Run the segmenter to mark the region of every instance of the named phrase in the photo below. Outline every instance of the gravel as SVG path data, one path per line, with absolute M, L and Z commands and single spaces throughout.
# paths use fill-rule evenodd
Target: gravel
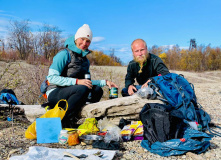
M 187 72 L 180 72 L 176 71 L 176 73 L 182 73 L 188 81 L 194 84 L 195 88 L 196 95 L 199 103 L 203 106 L 204 110 L 208 112 L 211 116 L 214 123 L 221 125 L 221 120 L 220 116 L 221 110 L 221 71 L 216 71 L 199 73 Z M 4 120 L 0 119 L 0 159 L 6 159 L 14 155 L 18 155 L 25 154 L 28 150 L 30 146 L 42 146 L 54 148 L 77 149 L 92 149 L 91 145 L 84 146 L 80 144 L 75 146 L 62 145 L 57 143 L 53 144 L 37 144 L 36 140 L 29 140 L 24 137 L 24 133 L 27 128 L 30 124 L 29 123 L 15 122 L 14 121 L 13 128 L 11 123 Z M 178 156 L 162 157 L 158 155 L 149 152 L 140 145 L 141 141 L 135 141 L 123 142 L 122 145 L 124 149 L 117 152 L 113 160 L 131 160 L 129 159 L 138 160 L 152 159 L 175 160 L 181 160 L 186 159 L 190 160 L 199 159 L 209 159 L 216 160 L 221 159 L 221 137 L 213 137 L 211 141 L 211 145 L 206 152 L 199 155 L 189 152 L 187 154 Z M 220 128 L 214 130 L 221 132 Z

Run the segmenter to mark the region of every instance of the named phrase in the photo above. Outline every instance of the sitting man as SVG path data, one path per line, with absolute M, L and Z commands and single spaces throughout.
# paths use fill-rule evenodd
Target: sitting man
M 141 39 L 137 39 L 132 42 L 131 47 L 133 54 L 134 60 L 130 61 L 130 62 L 127 68 L 127 73 L 125 79 L 125 88 L 123 88 L 121 93 L 123 97 L 133 95 L 137 90 L 146 86 L 148 86 L 149 78 L 160 75 L 165 75 L 169 73 L 168 69 L 161 59 L 157 56 L 148 52 L 147 46 L 145 41 Z M 135 80 L 135 78 L 139 85 L 134 85 Z

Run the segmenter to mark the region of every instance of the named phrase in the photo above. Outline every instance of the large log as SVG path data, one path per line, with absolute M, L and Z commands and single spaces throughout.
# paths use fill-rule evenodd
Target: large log
M 83 118 L 96 117 L 114 117 L 127 116 L 134 115 L 137 117 L 144 105 L 144 104 L 149 103 L 162 103 L 161 101 L 157 100 L 153 100 L 143 99 L 136 95 L 133 96 L 125 97 L 114 99 L 103 101 L 100 102 L 87 105 L 82 109 L 81 115 Z
M 125 97 L 109 100 L 103 101 L 96 103 L 90 104 L 83 107 L 81 114 L 82 118 L 102 117 L 106 117 L 115 124 L 120 122 L 118 121 L 122 118 L 131 120 L 135 120 L 139 119 L 139 114 L 141 110 L 146 103 L 161 103 L 162 105 L 162 102 L 158 100 L 153 100 L 143 99 L 136 95 L 133 96 Z
M 121 118 L 132 120 L 136 120 L 139 118 L 139 114 L 144 105 L 144 104 L 149 103 L 162 103 L 162 102 L 158 100 L 154 100 L 142 99 L 136 95 L 128 97 L 125 97 L 103 101 L 101 101 L 97 103 L 89 104 L 84 106 L 81 112 L 81 117 L 82 117 L 81 121 L 87 118 L 102 117 L 106 117 L 115 124 L 118 123 Z M 41 107 L 41 105 L 16 105 L 16 107 L 21 107 L 19 108 L 24 109 L 24 112 L 27 118 L 30 122 L 34 122 L 36 118 L 40 117 L 42 115 L 46 112 L 44 108 Z M 1 106 L 5 106 L 7 105 L 3 105 Z

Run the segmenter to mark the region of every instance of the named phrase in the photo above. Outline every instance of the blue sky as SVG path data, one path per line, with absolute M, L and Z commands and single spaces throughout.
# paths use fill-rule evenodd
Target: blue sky
M 137 38 L 142 38 L 147 42 L 148 48 L 154 45 L 161 46 L 167 46 L 178 45 L 182 48 L 188 48 L 190 39 L 195 38 L 198 45 L 207 45 L 211 44 L 212 47 L 221 47 L 221 0 L 109 0 L 38 0 L 0 0 L 0 38 L 4 38 L 7 33 L 7 26 L 9 26 L 9 20 L 25 20 L 29 19 L 31 23 L 30 27 L 33 28 L 33 32 L 37 31 L 43 24 L 47 24 L 55 26 L 62 30 L 62 36 L 65 38 L 75 34 L 78 28 L 84 24 L 89 24 L 94 36 L 90 49 L 103 51 L 105 54 L 109 54 L 111 49 L 115 49 L 115 55 L 121 58 L 123 62 L 128 63 L 132 58 L 132 53 L 130 47 L 131 42 Z

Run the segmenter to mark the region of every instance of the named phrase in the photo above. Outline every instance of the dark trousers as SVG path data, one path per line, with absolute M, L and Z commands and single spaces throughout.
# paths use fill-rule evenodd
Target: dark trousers
M 121 93 L 123 97 L 130 96 L 128 93 L 128 88 L 123 88 L 121 92 Z M 135 85 L 135 86 L 138 91 L 141 87 L 141 85 Z M 136 92 L 134 89 L 134 94 Z
M 78 115 L 82 108 L 85 104 L 88 99 L 89 92 L 90 94 L 91 92 L 91 97 L 90 102 L 93 103 L 100 101 L 101 98 L 103 94 L 103 91 L 101 87 L 97 86 L 93 86 L 93 88 L 91 89 L 87 89 L 89 88 L 83 85 L 72 85 L 74 86 L 63 87 L 59 87 L 57 88 L 49 94 L 48 100 L 49 102 L 50 103 L 55 106 L 59 100 L 64 99 L 66 99 L 68 103 L 68 109 L 62 121 L 62 127 L 64 127 L 64 123 L 66 123 L 69 121 L 73 121 L 75 117 L 78 117 Z

